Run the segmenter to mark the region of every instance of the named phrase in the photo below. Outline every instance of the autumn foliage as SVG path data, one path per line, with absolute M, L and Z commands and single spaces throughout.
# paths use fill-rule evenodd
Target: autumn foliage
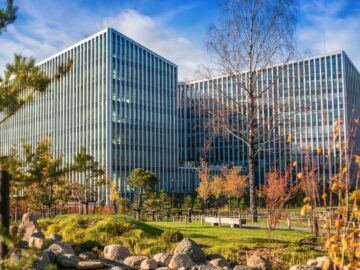
M 265 199 L 266 208 L 268 213 L 268 218 L 267 223 L 270 230 L 275 229 L 277 224 L 284 214 L 282 210 L 286 202 L 292 198 L 296 192 L 299 186 L 293 186 L 290 184 L 291 174 L 291 170 L 287 170 L 283 172 L 279 170 L 275 170 L 268 173 L 266 178 L 267 180 L 266 184 L 262 186 L 261 191 L 262 195 Z

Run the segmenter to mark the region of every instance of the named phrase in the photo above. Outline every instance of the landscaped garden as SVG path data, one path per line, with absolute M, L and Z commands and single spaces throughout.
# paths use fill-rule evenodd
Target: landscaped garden
M 266 229 L 240 228 L 221 228 L 195 222 L 187 224 L 180 222 L 140 222 L 127 216 L 119 215 L 64 215 L 49 219 L 40 219 L 38 223 L 46 236 L 55 233 L 62 237 L 64 241 L 74 244 L 78 252 L 91 250 L 101 257 L 104 246 L 111 244 L 120 244 L 129 249 L 132 254 L 150 256 L 162 252 L 172 252 L 178 243 L 183 237 L 190 238 L 200 245 L 206 254 L 220 254 L 233 264 L 246 264 L 246 257 L 255 253 L 265 255 L 270 258 L 275 269 L 288 269 L 291 265 L 305 263 L 309 259 L 322 255 L 316 249 L 313 236 L 302 232 L 283 230 L 270 231 Z

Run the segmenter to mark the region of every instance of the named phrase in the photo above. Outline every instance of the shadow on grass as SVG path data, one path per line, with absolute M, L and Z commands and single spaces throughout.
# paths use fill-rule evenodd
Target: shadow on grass
M 215 236 L 213 236 L 201 234 L 192 233 L 194 234 L 189 234 L 188 237 L 191 238 L 203 238 L 212 239 L 216 239 L 219 237 Z
M 275 239 L 269 238 L 271 239 L 263 238 L 247 238 L 246 241 L 247 242 L 259 244 L 268 244 L 269 242 L 273 244 L 275 243 L 278 244 L 289 244 L 289 241 L 287 241 Z

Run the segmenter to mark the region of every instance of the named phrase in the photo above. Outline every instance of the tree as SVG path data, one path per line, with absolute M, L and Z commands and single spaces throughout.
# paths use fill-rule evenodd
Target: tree
M 219 74 L 228 76 L 231 81 L 233 89 L 237 89 L 236 93 L 232 94 L 222 88 L 222 84 L 213 85 L 213 91 L 218 98 L 202 97 L 201 107 L 209 116 L 212 123 L 211 127 L 214 132 L 224 132 L 240 141 L 246 146 L 248 178 L 250 193 L 250 211 L 255 222 L 257 219 L 257 212 L 255 188 L 256 160 L 258 152 L 268 150 L 270 142 L 280 139 L 274 131 L 284 120 L 283 108 L 286 104 L 280 99 L 278 100 L 272 93 L 273 86 L 282 72 L 282 67 L 278 68 L 278 73 L 273 80 L 267 80 L 261 89 L 269 67 L 280 62 L 286 63 L 293 55 L 293 36 L 296 24 L 296 6 L 293 0 L 268 1 L 264 0 L 224 0 L 222 17 L 220 23 L 209 26 L 207 47 L 215 63 L 215 67 L 203 67 L 202 74 L 212 82 L 213 78 Z M 271 96 L 271 103 L 268 101 Z
M 223 187 L 225 196 L 228 198 L 229 202 L 229 206 L 231 207 L 231 200 L 232 198 L 236 198 L 237 205 L 239 202 L 239 198 L 243 196 L 245 193 L 247 185 L 246 180 L 246 176 L 242 175 L 240 175 L 240 168 L 236 167 L 234 167 L 230 169 L 226 169 L 222 171 L 222 175 L 224 179 L 224 185 Z M 231 213 L 231 209 L 230 207 L 230 211 Z
M 96 161 L 94 157 L 88 153 L 85 147 L 81 147 L 80 152 L 74 155 L 73 159 L 73 163 L 71 166 L 71 171 L 76 173 L 78 177 L 78 183 L 76 184 L 78 191 L 78 198 L 81 205 L 85 205 L 85 214 L 89 214 L 89 206 L 88 208 L 90 202 L 96 202 L 97 188 L 101 185 L 105 184 L 105 173 L 100 163 Z
M 268 228 L 271 230 L 275 229 L 278 222 L 281 217 L 281 212 L 286 202 L 291 199 L 297 190 L 297 187 L 290 187 L 290 180 L 292 176 L 291 174 L 291 170 L 288 170 L 282 173 L 280 170 L 275 170 L 267 173 L 267 180 L 266 184 L 262 186 L 262 192 L 265 199 L 265 203 L 268 214 Z
M 16 13 L 18 9 L 17 7 L 13 5 L 13 0 L 7 0 L 7 2 L 6 9 L 0 9 L 0 35 L 2 31 L 6 30 L 6 27 L 10 24 L 14 22 L 16 18 Z
M 220 177 L 222 176 L 215 175 L 212 180 L 210 185 L 211 189 L 211 195 L 214 196 L 214 197 L 216 201 L 216 206 L 218 209 L 219 205 L 218 202 L 219 200 L 223 195 L 224 194 L 223 190 L 224 184 L 224 180 Z
M 55 75 L 51 76 L 46 75 L 39 67 L 35 65 L 35 59 L 31 58 L 27 58 L 20 55 L 15 54 L 13 63 L 6 65 L 4 81 L 0 81 L 0 113 L 5 114 L 0 120 L 0 125 L 3 123 L 30 100 L 33 98 L 36 93 L 43 93 L 48 87 L 50 83 L 63 77 L 72 67 L 72 61 L 69 60 L 66 64 L 60 65 Z
M 142 210 L 143 199 L 143 195 L 144 191 L 153 190 L 155 186 L 158 181 L 158 178 L 151 171 L 140 168 L 134 168 L 130 174 L 127 178 L 127 183 L 130 187 L 134 187 L 137 191 L 137 208 L 136 206 L 137 219 L 140 219 L 141 210 Z
M 117 187 L 116 186 L 116 182 L 114 181 L 112 181 L 110 189 L 109 199 L 113 202 L 114 212 L 117 213 L 117 203 L 119 202 L 120 198 L 120 193 Z
M 197 170 L 200 181 L 200 182 L 197 188 L 197 192 L 198 194 L 203 200 L 205 207 L 207 207 L 207 201 L 211 194 L 211 185 L 212 177 L 210 174 L 210 170 L 208 166 L 205 161 L 201 160 L 201 165 L 199 169 Z
M 184 198 L 183 204 L 182 208 L 185 210 L 187 210 L 193 206 L 192 199 L 191 195 L 186 195 Z
M 25 161 L 22 163 L 27 165 L 23 169 L 26 183 L 30 183 L 31 187 L 26 190 L 29 201 L 29 205 L 32 210 L 37 210 L 41 209 L 44 214 L 46 209 L 50 216 L 54 208 L 61 203 L 65 203 L 67 201 L 69 192 L 69 186 L 65 178 L 67 171 L 63 168 L 62 161 L 62 157 L 54 158 L 51 151 L 51 142 L 47 139 L 41 139 L 34 150 L 30 144 L 24 143 L 23 146 Z

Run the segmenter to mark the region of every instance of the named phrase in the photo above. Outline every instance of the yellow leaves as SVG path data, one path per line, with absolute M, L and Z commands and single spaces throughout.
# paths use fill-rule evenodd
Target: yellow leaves
M 357 247 L 355 251 L 355 257 L 359 259 L 360 259 L 360 247 Z
M 348 170 L 347 167 L 344 167 L 342 170 L 343 175 L 344 174 L 347 174 Z
M 342 238 L 341 241 L 342 246 L 344 250 L 347 250 L 349 246 L 348 243 L 348 241 L 344 238 Z
M 303 216 L 304 216 L 308 210 L 309 211 L 311 208 L 312 207 L 308 204 L 305 204 L 301 209 L 300 213 L 302 217 Z
M 334 223 L 334 226 L 337 228 L 339 228 L 343 226 L 344 225 L 344 221 L 340 219 L 336 219 Z
M 308 196 L 306 196 L 303 201 L 305 203 L 309 203 L 311 200 L 312 199 Z
M 331 260 L 326 260 L 323 265 L 322 268 L 322 270 L 328 270 L 329 269 L 331 264 L 330 261 Z
M 339 181 L 334 183 L 331 185 L 331 190 L 334 192 L 336 192 L 344 188 L 345 187 L 345 183 L 343 181 Z
M 290 142 L 292 141 L 292 135 L 290 133 L 287 138 L 287 141 Z
M 360 165 L 360 155 L 354 154 L 355 162 L 356 164 Z
M 341 258 L 337 257 L 333 260 L 333 262 L 336 266 L 340 266 L 342 263 L 342 262 Z
M 360 198 L 360 189 L 356 189 L 358 190 L 353 191 L 352 196 L 353 199 L 356 200 Z
M 303 174 L 301 172 L 297 174 L 297 178 L 302 179 L 303 178 Z
M 325 193 L 324 192 L 321 196 L 321 198 L 325 201 L 327 198 L 327 194 Z
M 292 164 L 293 167 L 296 167 L 297 165 L 297 161 L 294 161 Z
M 319 155 L 323 154 L 322 153 L 322 148 L 320 147 L 316 149 L 316 153 Z

